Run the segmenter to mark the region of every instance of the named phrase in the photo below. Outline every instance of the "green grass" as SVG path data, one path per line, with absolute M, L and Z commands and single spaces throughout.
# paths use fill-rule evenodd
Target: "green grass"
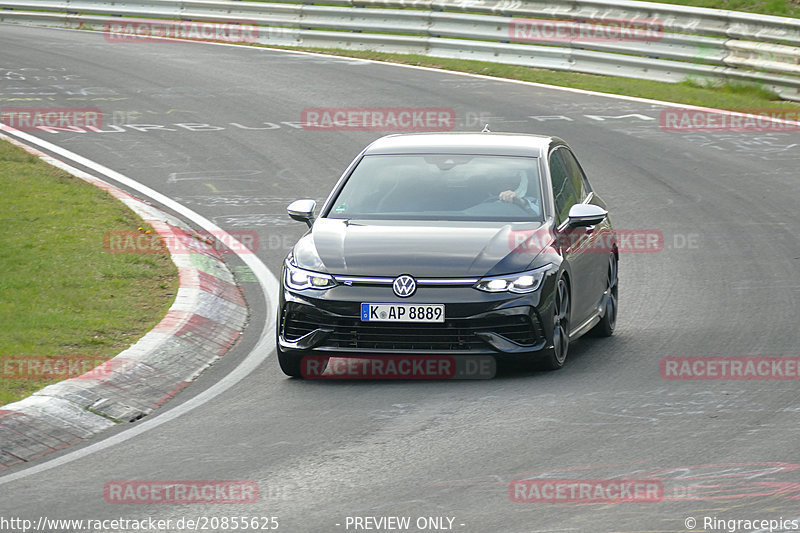
M 660 3 L 665 3 L 719 9 L 756 13 L 790 17 L 800 17 L 800 1 L 794 0 L 660 0 Z M 269 3 L 275 0 L 256 0 Z M 327 5 L 323 2 L 315 2 L 316 5 Z M 383 7 L 380 5 L 372 6 L 367 3 L 367 7 Z
M 789 17 L 800 17 L 800 1 L 796 0 L 660 0 L 656 3 L 664 3 L 700 7 L 755 13 Z M 255 0 L 270 3 L 276 0 Z M 315 2 L 315 5 L 328 5 L 323 2 Z M 380 5 L 372 6 L 367 3 L 366 7 L 384 7 Z M 421 9 L 412 7 L 408 9 Z M 295 3 L 296 0 L 289 0 Z M 649 2 L 654 0 L 645 0 Z
M 12 360 L 25 357 L 74 358 L 102 361 L 127 348 L 160 321 L 173 301 L 178 287 L 177 270 L 168 255 L 111 254 L 104 250 L 104 233 L 111 231 L 137 231 L 143 222 L 123 204 L 103 191 L 45 163 L 6 141 L 0 141 L 0 364 L 11 365 Z M 43 380 L 13 378 L 19 365 L 18 360 L 6 374 L 0 373 L 0 405 L 15 401 L 58 379 Z
M 555 71 L 481 61 L 439 58 L 424 56 L 353 50 L 267 46 L 255 44 L 258 46 L 323 53 L 327 54 L 436 68 L 539 83 L 674 102 L 692 105 L 742 111 L 766 108 L 799 109 L 800 105 L 783 100 L 775 93 L 759 85 L 742 83 L 707 84 L 689 80 L 675 84 L 627 78 Z
M 792 0 L 660 0 L 660 3 L 665 3 L 719 9 L 738 11 L 788 17 L 800 17 L 800 1 Z

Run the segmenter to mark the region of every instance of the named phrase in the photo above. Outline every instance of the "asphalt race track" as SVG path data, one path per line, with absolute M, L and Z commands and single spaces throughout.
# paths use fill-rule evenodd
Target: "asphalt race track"
M 382 131 L 308 131 L 299 125 L 304 107 L 441 107 L 454 109 L 460 129 L 477 131 L 488 121 L 493 130 L 556 134 L 572 145 L 595 187 L 610 206 L 616 229 L 659 230 L 664 237 L 661 251 L 621 254 L 620 318 L 616 334 L 608 339 L 583 338 L 572 346 L 567 367 L 555 373 L 502 374 L 491 380 L 433 381 L 304 381 L 287 379 L 279 370 L 274 352 L 239 384 L 194 410 L 143 433 L 57 467 L 0 484 L 0 517 L 82 519 L 216 517 L 276 517 L 283 533 L 357 531 L 352 517 L 411 517 L 410 529 L 372 529 L 382 531 L 441 530 L 417 518 L 452 517 L 452 530 L 467 532 L 686 532 L 688 516 L 704 531 L 704 519 L 797 519 L 800 515 L 800 397 L 796 380 L 665 380 L 659 371 L 661 358 L 680 356 L 797 356 L 800 343 L 800 221 L 797 211 L 800 132 L 688 133 L 663 131 L 658 122 L 664 105 L 361 61 L 250 48 L 167 41 L 107 42 L 101 34 L 0 25 L 0 107 L 98 107 L 106 116 L 101 132 L 35 131 L 34 135 L 128 176 L 168 196 L 232 232 L 256 231 L 260 239 L 257 255 L 276 275 L 287 250 L 305 229 L 285 215 L 285 206 L 296 197 L 323 199 L 349 161 Z M 258 483 L 259 499 L 251 504 L 109 504 L 104 499 L 104 485 L 113 480 L 242 480 Z M 656 501 L 574 502 L 516 502 L 509 495 L 511 481 L 530 479 L 657 480 L 663 488 Z M 209 388 L 244 359 L 274 317 L 274 295 L 263 296 L 257 283 L 242 281 L 253 316 L 241 343 L 166 406 L 168 410 Z M 130 424 L 99 437 L 117 439 Z M 27 464 L 1 474 L 23 474 Z

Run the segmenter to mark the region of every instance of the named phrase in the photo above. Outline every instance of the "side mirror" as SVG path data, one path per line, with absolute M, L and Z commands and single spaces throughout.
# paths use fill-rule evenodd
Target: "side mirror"
M 293 202 L 287 207 L 287 212 L 291 218 L 297 221 L 305 222 L 310 228 L 313 224 L 314 218 L 313 214 L 317 203 L 311 199 L 301 199 Z
M 604 221 L 609 213 L 606 210 L 598 206 L 591 204 L 574 204 L 569 211 L 568 218 L 570 227 L 586 227 L 595 225 Z

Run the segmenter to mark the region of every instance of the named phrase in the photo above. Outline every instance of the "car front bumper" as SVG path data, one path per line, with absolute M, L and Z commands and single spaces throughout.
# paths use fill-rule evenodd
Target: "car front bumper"
M 339 286 L 323 291 L 308 289 L 296 292 L 283 286 L 281 291 L 277 329 L 277 340 L 280 351 L 300 355 L 325 355 L 335 357 L 355 357 L 371 355 L 407 354 L 492 355 L 527 356 L 552 346 L 552 280 L 548 277 L 537 291 L 528 294 L 488 293 L 469 287 L 422 287 L 410 298 L 398 298 L 387 286 Z M 361 321 L 361 303 L 445 304 L 445 319 L 444 323 L 410 323 Z

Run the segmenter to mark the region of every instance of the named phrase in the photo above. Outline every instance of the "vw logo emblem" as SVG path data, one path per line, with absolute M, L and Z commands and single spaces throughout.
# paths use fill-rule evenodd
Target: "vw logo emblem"
M 395 294 L 399 297 L 408 297 L 414 294 L 416 287 L 416 283 L 413 277 L 409 275 L 401 275 L 395 279 L 392 286 Z

